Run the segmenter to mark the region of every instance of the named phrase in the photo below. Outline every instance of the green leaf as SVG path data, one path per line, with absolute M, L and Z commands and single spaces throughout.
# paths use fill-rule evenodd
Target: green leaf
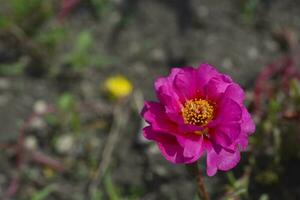
M 259 5 L 260 1 L 261 0 L 246 0 L 243 6 L 242 11 L 243 16 L 246 22 L 249 23 L 253 21 L 254 15 Z
M 59 119 L 53 114 L 47 114 L 45 117 L 46 122 L 53 126 L 57 125 L 58 123 L 59 125 Z
M 61 96 L 58 101 L 58 105 L 60 110 L 65 111 L 65 112 L 70 111 L 74 108 L 75 104 L 75 100 L 74 96 L 68 93 L 66 93 L 62 95 Z
M 262 194 L 259 199 L 260 200 L 269 200 L 269 196 L 266 194 Z
M 42 0 L 11 0 L 10 2 L 13 8 L 14 14 L 18 19 L 22 19 L 22 18 L 27 16 L 33 12 L 31 11 L 35 8 L 38 8 Z
M 93 41 L 93 39 L 91 33 L 87 31 L 84 31 L 80 33 L 75 42 L 74 48 L 73 49 L 70 54 L 69 53 L 66 57 L 67 62 L 71 63 L 71 66 L 76 70 L 83 69 L 87 67 L 90 63 L 89 64 L 90 58 L 90 49 L 92 45 Z
M 93 40 L 92 37 L 91 33 L 87 31 L 82 31 L 84 32 L 81 32 L 77 39 L 76 44 L 74 50 L 76 52 L 84 52 L 88 51 L 88 50 L 91 46 Z
M 4 16 L 0 15 L 0 28 L 6 27 L 9 23 L 9 20 Z
M 113 9 L 113 5 L 111 1 L 107 0 L 91 0 L 91 2 L 93 6 L 96 10 L 98 15 L 102 14 L 103 17 L 105 15 L 102 13 L 106 13 L 112 10 Z
M 0 75 L 18 75 L 22 74 L 27 64 L 27 59 L 20 59 L 19 61 L 14 63 L 8 64 L 0 64 Z
M 91 199 L 94 200 L 99 200 L 103 199 L 103 193 L 101 191 L 97 190 L 93 192 Z
M 53 27 L 49 30 L 46 32 L 42 34 L 38 34 L 35 39 L 39 44 L 45 45 L 50 49 L 54 49 L 57 44 L 63 40 L 66 36 L 66 30 L 62 27 L 58 26 L 54 26 L 56 27 Z
M 115 185 L 113 183 L 110 175 L 106 175 L 104 179 L 104 184 L 110 200 L 119 200 L 121 199 L 120 196 L 119 192 Z
M 47 186 L 40 191 L 39 191 L 34 194 L 33 195 L 31 198 L 31 200 L 43 200 L 47 198 L 55 189 L 56 188 L 52 185 L 48 185 L 50 186 Z

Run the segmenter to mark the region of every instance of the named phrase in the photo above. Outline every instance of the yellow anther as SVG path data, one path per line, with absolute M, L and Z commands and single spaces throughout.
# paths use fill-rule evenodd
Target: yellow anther
M 185 122 L 185 123 L 195 125 L 202 126 L 208 124 L 209 121 L 213 119 L 214 115 L 214 107 L 209 101 L 201 99 L 194 99 L 187 101 L 181 111 L 182 113 L 183 118 Z

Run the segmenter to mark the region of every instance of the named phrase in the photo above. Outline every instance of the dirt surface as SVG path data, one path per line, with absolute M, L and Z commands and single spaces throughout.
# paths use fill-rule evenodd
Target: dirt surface
M 277 59 L 284 54 L 284 46 L 278 38 L 283 29 L 299 35 L 300 31 L 300 2 L 295 0 L 263 0 L 250 20 L 246 20 L 242 10 L 243 1 L 233 0 L 228 1 L 212 0 L 189 0 L 186 5 L 179 0 L 154 0 L 130 1 L 126 4 L 115 0 L 115 8 L 97 21 L 85 6 L 74 9 L 63 21 L 63 25 L 71 34 L 57 45 L 56 51 L 46 57 L 47 64 L 42 75 L 34 76 L 28 71 L 22 74 L 10 76 L 2 75 L 0 79 L 0 143 L 13 143 L 17 140 L 22 124 L 34 110 L 37 101 L 43 101 L 51 105 L 56 105 L 58 96 L 65 92 L 70 92 L 81 102 L 97 102 L 103 110 L 103 114 L 91 111 L 85 112 L 81 118 L 85 124 L 91 120 L 105 121 L 105 128 L 81 129 L 86 135 L 75 138 L 77 146 L 70 154 L 61 154 L 45 141 L 52 141 L 70 132 L 67 128 L 48 127 L 46 131 L 38 128 L 34 131 L 28 129 L 27 134 L 38 138 L 38 148 L 59 160 L 67 166 L 66 172 L 57 172 L 50 178 L 45 177 L 45 168 L 30 162 L 23 166 L 19 189 L 15 196 L 16 199 L 28 199 L 31 193 L 52 184 L 59 186 L 47 199 L 86 199 L 87 189 L 90 182 L 90 165 L 95 170 L 97 166 L 89 157 L 99 160 L 108 137 L 113 115 L 113 103 L 105 99 L 101 93 L 104 80 L 110 75 L 119 74 L 126 75 L 133 84 L 136 91 L 141 92 L 145 99 L 155 99 L 153 84 L 157 77 L 167 75 L 171 67 L 188 65 L 196 66 L 205 61 L 215 66 L 221 71 L 228 74 L 245 88 L 251 90 L 257 75 L 265 65 Z M 132 95 L 122 109 L 127 110 L 126 124 L 120 131 L 108 172 L 121 194 L 129 199 L 135 195 L 140 199 L 150 200 L 159 199 L 185 200 L 196 198 L 196 189 L 193 178 L 186 171 L 184 166 L 171 164 L 161 156 L 156 146 L 142 140 L 139 135 L 142 124 L 138 111 L 141 107 Z M 100 68 L 88 68 L 78 73 L 73 73 L 69 68 L 54 77 L 47 74 L 51 66 L 60 65 L 63 53 L 71 50 L 77 35 L 81 30 L 89 30 L 93 37 L 92 54 L 109 57 L 110 63 Z M 0 157 L 0 196 L 4 194 L 11 180 L 17 172 L 13 161 L 15 157 L 1 150 Z M 0 40 L 0 63 L 9 63 L 13 60 L 28 54 L 25 50 L 16 53 L 13 47 Z M 221 185 L 225 178 L 224 173 L 220 172 L 217 177 L 207 178 L 208 189 L 213 195 L 213 199 L 220 199 L 220 192 L 224 190 Z M 51 24 L 58 22 L 53 18 L 39 28 L 40 33 L 47 32 Z M 84 146 L 94 140 L 99 142 L 87 152 Z M 249 199 L 259 199 L 256 195 L 250 194 Z M 236 168 L 235 173 L 239 174 L 242 168 Z M 274 195 L 269 199 L 283 199 Z M 297 195 L 290 199 L 300 198 L 299 191 Z M 106 188 L 105 184 L 100 184 L 100 188 Z M 109 199 L 105 193 L 103 199 Z M 40 176 L 40 179 L 31 178 Z

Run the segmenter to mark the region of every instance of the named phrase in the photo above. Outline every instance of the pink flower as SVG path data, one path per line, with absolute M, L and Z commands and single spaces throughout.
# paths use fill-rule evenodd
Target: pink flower
M 174 163 L 193 163 L 206 153 L 207 170 L 207 174 L 212 177 L 219 170 L 227 171 L 236 166 L 240 159 L 240 150 L 246 150 L 248 143 L 248 136 L 255 131 L 255 126 L 251 117 L 243 103 L 245 96 L 243 89 L 228 76 L 220 73 L 213 67 L 207 64 L 202 64 L 196 69 L 191 67 L 177 68 L 173 68 L 169 76 L 158 78 L 155 83 L 156 94 L 159 102 L 146 101 L 141 114 L 150 125 L 143 129 L 144 136 L 148 139 L 156 142 L 163 156 L 168 160 Z

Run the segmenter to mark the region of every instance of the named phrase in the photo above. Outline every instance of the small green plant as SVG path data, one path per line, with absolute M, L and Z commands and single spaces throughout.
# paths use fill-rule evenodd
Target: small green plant
M 244 19 L 246 23 L 252 23 L 254 19 L 255 12 L 256 12 L 260 3 L 260 0 L 244 0 L 244 2 L 242 6 L 242 14 Z
M 70 53 L 67 54 L 64 59 L 66 63 L 70 64 L 70 67 L 75 71 L 80 71 L 86 69 L 90 67 L 101 67 L 108 64 L 112 63 L 112 59 L 98 54 L 98 55 L 92 53 L 91 49 L 94 42 L 94 39 L 92 35 L 89 31 L 82 31 L 78 36 L 75 41 L 74 47 L 73 48 Z
M 83 69 L 87 67 L 91 64 L 90 57 L 90 52 L 93 41 L 93 38 L 90 32 L 86 31 L 84 31 L 80 33 L 75 42 L 75 44 L 72 51 L 68 54 L 66 58 L 67 62 L 69 62 L 74 69 L 77 70 Z
M 63 94 L 59 97 L 58 104 L 59 109 L 64 112 L 69 112 L 73 110 L 74 110 L 75 106 L 75 97 L 69 93 L 65 93 Z
M 25 32 L 31 33 L 35 31 L 38 26 L 51 16 L 53 15 L 53 8 L 52 1 L 34 0 L 11 0 L 10 3 L 11 11 L 9 15 L 9 18 L 11 22 L 16 24 L 25 30 Z
M 64 126 L 66 125 L 70 127 L 71 131 L 75 133 L 80 133 L 81 131 L 81 124 L 80 115 L 78 111 L 77 110 L 77 102 L 75 98 L 72 94 L 68 93 L 65 93 L 61 95 L 58 100 L 58 107 L 61 112 L 61 114 L 60 116 L 62 120 L 61 119 L 61 124 L 62 122 Z
M 103 198 L 103 193 L 99 190 L 98 190 L 94 191 L 94 193 L 92 195 L 91 199 L 94 200 L 102 200 Z
M 50 195 L 56 188 L 52 185 L 49 185 L 47 186 L 41 190 L 39 191 L 38 191 L 32 195 L 31 200 L 46 200 Z
M 62 40 L 66 38 L 67 34 L 67 30 L 62 26 L 59 26 L 57 23 L 56 25 L 49 28 L 49 30 L 48 30 L 36 35 L 34 38 L 35 41 L 39 44 L 46 47 L 50 51 L 56 50 L 55 49 L 55 48 Z
M 108 173 L 104 178 L 104 183 L 106 190 L 108 196 L 110 200 L 118 200 L 122 199 L 119 197 L 121 196 L 119 190 L 114 184 L 110 175 Z
M 19 75 L 23 73 L 26 66 L 27 66 L 28 60 L 26 58 L 22 58 L 17 61 L 17 62 L 6 64 L 1 64 L 0 62 L 0 75 L 11 76 Z
M 3 28 L 7 26 L 8 21 L 6 17 L 0 14 L 0 28 Z
M 90 1 L 93 6 L 94 7 L 96 11 L 98 16 L 102 16 L 113 9 L 113 5 L 112 5 L 111 1 L 107 0 L 92 0 Z

